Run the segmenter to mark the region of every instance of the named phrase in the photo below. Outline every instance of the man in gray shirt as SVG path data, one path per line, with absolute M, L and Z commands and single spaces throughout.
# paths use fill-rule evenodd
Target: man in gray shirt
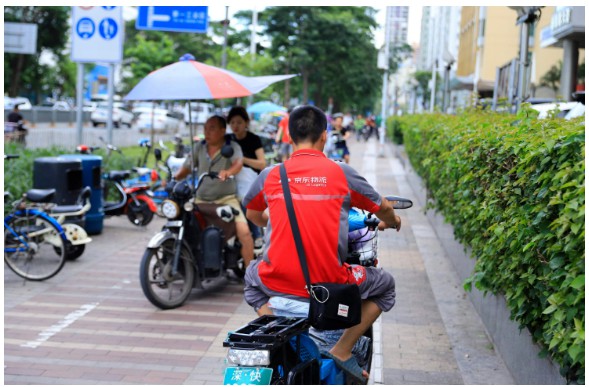
M 190 175 L 193 167 L 199 169 L 199 174 L 209 171 L 218 173 L 218 178 L 214 179 L 206 178 L 200 185 L 195 202 L 210 202 L 218 204 L 227 204 L 240 212 L 235 218 L 237 236 L 241 244 L 241 254 L 247 267 L 253 258 L 253 240 L 247 222 L 236 194 L 237 190 L 235 179 L 230 178 L 240 172 L 243 166 L 243 156 L 240 145 L 233 141 L 229 141 L 233 151 L 233 156 L 228 159 L 221 156 L 221 148 L 225 145 L 226 121 L 222 116 L 212 116 L 206 122 L 204 128 L 205 140 L 196 144 L 193 153 L 193 158 L 187 157 L 184 164 L 174 177 L 178 181 Z

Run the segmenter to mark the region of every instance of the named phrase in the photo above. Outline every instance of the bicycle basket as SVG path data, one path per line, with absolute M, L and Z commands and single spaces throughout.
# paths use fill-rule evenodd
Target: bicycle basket
M 376 266 L 375 262 L 377 259 L 378 245 L 377 230 L 371 230 L 367 227 L 350 232 L 348 235 L 348 248 L 349 252 L 356 252 L 359 256 L 360 264 L 364 266 Z

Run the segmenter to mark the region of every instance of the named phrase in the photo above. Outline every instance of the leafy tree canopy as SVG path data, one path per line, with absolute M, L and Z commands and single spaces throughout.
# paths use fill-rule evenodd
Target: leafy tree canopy
M 41 7 L 29 6 L 4 6 L 4 22 L 33 23 L 38 24 L 37 49 L 36 53 L 32 55 L 4 53 L 4 86 L 10 96 L 18 96 L 23 90 L 30 95 L 36 97 L 40 94 L 43 85 L 47 83 L 45 77 L 49 75 L 46 66 L 39 63 L 40 54 L 44 49 L 58 56 L 62 53 L 68 40 L 70 11 L 71 7 L 57 6 L 45 6 Z

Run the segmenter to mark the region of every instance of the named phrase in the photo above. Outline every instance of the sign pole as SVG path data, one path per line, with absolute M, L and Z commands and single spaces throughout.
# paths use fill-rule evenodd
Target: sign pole
M 113 144 L 113 111 L 114 89 L 114 64 L 109 64 L 108 85 L 107 89 L 108 91 L 108 116 L 107 120 L 108 140 L 108 144 Z
M 77 67 L 77 72 L 76 95 L 76 119 L 77 137 L 77 141 L 78 145 L 82 144 L 83 140 L 83 96 L 84 74 L 84 62 L 78 62 Z

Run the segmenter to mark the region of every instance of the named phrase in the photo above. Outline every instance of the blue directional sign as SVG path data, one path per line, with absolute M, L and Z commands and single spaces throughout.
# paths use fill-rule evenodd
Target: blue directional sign
M 157 30 L 179 32 L 206 33 L 208 26 L 208 6 L 138 6 L 138 16 L 136 20 L 136 28 L 142 30 Z

